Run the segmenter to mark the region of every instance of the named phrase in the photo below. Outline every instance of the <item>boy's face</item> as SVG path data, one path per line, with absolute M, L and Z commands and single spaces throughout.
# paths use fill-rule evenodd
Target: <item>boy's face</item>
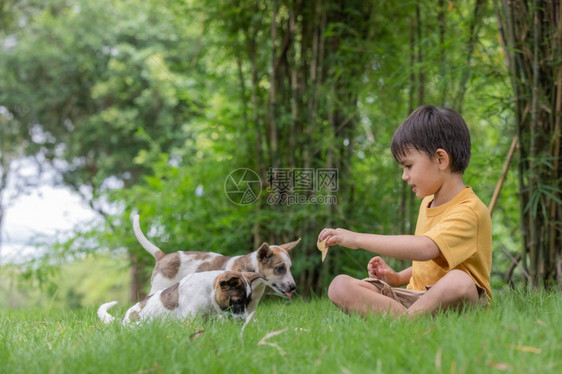
M 439 166 L 439 162 L 438 158 L 431 159 L 428 155 L 413 148 L 410 148 L 399 162 L 399 163 L 403 169 L 402 179 L 406 181 L 418 198 L 422 198 L 434 194 L 438 192 L 443 183 L 441 170 Z

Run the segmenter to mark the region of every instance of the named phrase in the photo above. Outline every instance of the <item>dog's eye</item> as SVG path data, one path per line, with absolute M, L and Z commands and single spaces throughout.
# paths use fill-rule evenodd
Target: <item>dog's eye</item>
M 286 272 L 286 268 L 284 264 L 282 265 L 280 265 L 275 268 L 276 273 L 280 274 L 284 274 Z

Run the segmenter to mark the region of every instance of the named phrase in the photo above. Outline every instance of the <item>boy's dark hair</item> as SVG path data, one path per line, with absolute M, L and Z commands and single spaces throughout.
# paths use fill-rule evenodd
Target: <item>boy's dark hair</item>
M 471 152 L 470 134 L 467 126 L 461 115 L 452 109 L 435 107 L 431 105 L 423 105 L 414 111 L 395 132 L 391 144 L 391 150 L 394 157 L 398 162 L 404 158 L 409 148 L 413 148 L 428 155 L 432 160 L 435 156 L 438 148 L 444 149 L 449 155 L 451 159 L 451 172 L 463 174 L 469 163 Z

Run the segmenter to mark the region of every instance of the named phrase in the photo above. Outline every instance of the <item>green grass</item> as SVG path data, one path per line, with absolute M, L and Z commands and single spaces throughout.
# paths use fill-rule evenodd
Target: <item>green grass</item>
M 278 299 L 266 299 L 257 307 L 256 320 L 245 327 L 243 323 L 230 320 L 194 321 L 156 321 L 133 327 L 124 327 L 117 323 L 103 325 L 98 321 L 94 308 L 75 310 L 22 310 L 2 309 L 0 320 L 0 371 L 6 373 L 331 373 L 562 373 L 562 294 L 508 292 L 498 296 L 491 309 L 418 318 L 414 320 L 399 320 L 377 316 L 366 318 L 345 315 L 324 298 L 307 301 L 298 299 L 288 302 Z M 127 308 L 113 307 L 112 314 L 121 317 Z

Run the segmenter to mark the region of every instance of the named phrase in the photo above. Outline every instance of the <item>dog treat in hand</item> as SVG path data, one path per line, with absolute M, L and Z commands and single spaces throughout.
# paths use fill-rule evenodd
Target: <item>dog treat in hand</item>
M 328 247 L 325 244 L 325 240 L 321 242 L 317 242 L 317 246 L 318 250 L 322 252 L 322 261 L 323 263 L 325 259 L 328 251 Z

